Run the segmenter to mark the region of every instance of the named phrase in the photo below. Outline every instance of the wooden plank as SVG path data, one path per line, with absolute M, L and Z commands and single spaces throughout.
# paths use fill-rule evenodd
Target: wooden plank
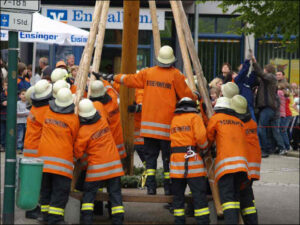
M 159 30 L 157 18 L 157 13 L 155 0 L 151 0 L 147 1 L 149 2 L 150 11 L 152 22 L 152 28 L 154 44 L 155 55 L 157 58 L 159 51 L 159 50 L 161 47 L 160 31 Z
M 195 81 L 194 81 L 192 68 L 188 52 L 186 42 L 183 31 L 182 23 L 178 6 L 177 1 L 171 0 L 170 1 L 170 2 L 172 10 L 174 17 L 177 33 L 181 51 L 184 64 L 185 72 L 187 76 L 188 82 L 188 83 L 192 91 L 194 91 L 196 90 Z
M 133 1 L 129 1 L 123 0 L 124 10 L 123 36 L 122 41 L 122 52 L 121 73 L 126 74 L 136 74 L 137 58 L 138 34 L 139 16 L 140 0 Z M 135 89 L 130 89 L 121 84 L 120 93 L 120 108 L 121 116 L 123 131 L 124 142 L 127 154 L 127 158 L 123 162 L 124 167 L 126 174 L 133 175 L 133 164 L 134 142 L 134 115 L 127 111 L 129 105 L 133 104 L 135 97 Z
M 172 203 L 173 201 L 173 196 L 167 196 L 162 194 L 152 195 L 147 195 L 143 193 L 137 194 L 129 193 L 125 193 L 127 194 L 122 194 L 122 198 L 123 202 L 135 202 L 154 203 Z M 108 201 L 109 199 L 109 194 L 105 192 L 98 192 L 96 198 L 96 200 L 101 201 Z M 81 201 L 83 193 L 79 192 L 72 192 L 71 191 L 70 196 Z M 192 201 L 192 197 L 190 195 L 186 195 L 185 198 L 185 202 L 190 202 Z M 211 201 L 212 200 L 212 196 L 208 195 L 206 200 Z

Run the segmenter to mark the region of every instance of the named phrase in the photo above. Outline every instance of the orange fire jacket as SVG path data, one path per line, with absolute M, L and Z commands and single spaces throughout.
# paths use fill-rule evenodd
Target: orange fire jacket
M 38 107 L 32 106 L 28 117 L 27 118 L 27 125 L 25 137 L 24 142 L 24 147 L 23 152 L 25 157 L 37 157 L 39 156 L 38 151 L 38 149 L 42 132 L 44 117 L 45 119 L 45 114 L 48 109 L 49 109 L 49 105 L 45 105 L 45 106 Z
M 237 118 L 233 116 L 222 113 L 215 113 L 210 119 L 208 123 L 207 132 L 208 139 L 211 143 L 216 139 L 217 154 L 215 162 L 215 182 L 218 182 L 219 179 L 226 174 L 234 173 L 239 172 L 246 172 L 248 175 L 247 148 L 246 140 L 243 122 Z
M 115 77 L 115 81 L 132 88 L 144 88 L 143 104 L 141 128 L 141 136 L 165 140 L 170 140 L 170 127 L 177 101 L 184 97 L 189 97 L 196 101 L 196 95 L 194 95 L 185 82 L 185 77 L 181 74 L 179 70 L 173 67 L 165 68 L 156 66 L 144 69 L 139 72 L 140 73 L 128 75 L 120 74 Z
M 106 93 L 113 99 L 107 103 L 103 105 L 108 114 L 108 119 L 110 128 L 114 139 L 121 158 L 121 159 L 126 158 L 127 155 L 126 152 L 123 139 L 123 134 L 121 122 L 121 117 L 119 109 L 118 101 L 115 95 L 114 95 L 109 92 Z
M 259 180 L 260 179 L 260 175 L 261 155 L 261 150 L 257 133 L 257 125 L 255 121 L 251 119 L 251 120 L 245 123 L 244 122 L 246 136 L 247 146 L 247 155 L 249 172 L 251 179 Z
M 134 114 L 134 145 L 144 145 L 144 138 L 140 135 L 141 123 L 141 112 L 138 112 Z M 142 89 L 135 89 L 135 101 L 138 105 L 142 105 L 144 90 Z
M 86 182 L 96 181 L 109 179 L 114 177 L 123 176 L 124 174 L 119 154 L 117 149 L 111 132 L 107 122 L 105 118 L 101 117 L 96 123 L 89 125 L 81 125 L 78 134 L 74 147 L 74 154 L 77 159 L 81 158 L 82 156 L 87 155 L 88 166 L 86 176 Z
M 40 158 L 44 160 L 44 165 L 43 172 L 51 173 L 60 175 L 68 177 L 72 179 L 74 166 L 73 161 L 73 147 L 79 128 L 79 121 L 78 117 L 74 114 L 64 114 L 56 113 L 48 109 L 46 113 L 44 122 L 43 127 L 42 135 L 39 147 Z
M 77 86 L 73 84 L 74 85 L 71 85 L 70 89 L 72 93 L 72 94 L 76 94 Z M 87 98 L 87 91 L 84 91 L 83 96 L 85 98 Z
M 201 117 L 195 113 L 184 113 L 180 114 L 176 114 L 172 119 L 170 136 L 171 142 L 171 150 L 175 147 L 182 147 L 191 146 L 203 149 L 207 147 L 208 143 L 206 135 L 206 129 L 204 125 L 203 121 Z M 185 157 L 186 153 L 172 153 L 170 161 L 170 178 L 184 178 L 185 168 Z M 202 159 L 199 153 L 194 150 L 196 152 L 196 156 L 189 158 L 188 163 L 188 173 L 186 177 L 187 178 L 206 176 L 206 170 Z

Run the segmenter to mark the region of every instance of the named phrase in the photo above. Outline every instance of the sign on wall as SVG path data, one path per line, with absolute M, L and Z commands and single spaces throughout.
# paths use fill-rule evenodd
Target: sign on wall
M 94 7 L 81 7 L 71 6 L 73 7 L 64 6 L 42 5 L 42 15 L 49 17 L 49 18 L 81 28 L 90 28 L 91 23 L 94 9 Z M 106 27 L 106 29 L 123 29 L 123 14 L 124 16 L 123 8 L 109 8 L 108 17 Z M 152 22 L 150 13 L 150 9 L 140 9 L 140 17 L 139 30 L 152 30 Z M 165 10 L 161 9 L 157 9 L 158 26 L 160 30 L 165 30 Z

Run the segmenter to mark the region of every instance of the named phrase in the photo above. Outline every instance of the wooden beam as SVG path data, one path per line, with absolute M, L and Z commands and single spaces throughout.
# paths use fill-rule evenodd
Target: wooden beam
M 139 16 L 140 0 L 131 1 L 123 0 L 124 10 L 124 19 L 123 28 L 122 49 L 121 73 L 126 74 L 132 74 L 136 73 L 137 59 L 138 36 Z M 133 173 L 133 164 L 134 142 L 134 115 L 127 111 L 129 105 L 133 104 L 135 97 L 135 89 L 130 89 L 121 84 L 120 93 L 120 109 L 122 122 L 124 142 L 127 154 L 127 158 L 123 162 L 124 168 L 126 173 L 132 175 Z
M 134 194 L 130 193 L 125 193 L 127 194 L 122 193 L 122 201 L 125 202 L 135 202 L 154 203 L 172 203 L 173 201 L 173 196 L 167 196 L 162 194 L 152 195 L 145 195 L 145 193 Z M 96 199 L 96 200 L 101 201 L 109 201 L 109 194 L 105 192 L 97 192 Z M 81 200 L 83 195 L 81 192 L 72 192 L 71 191 L 70 196 L 76 199 Z M 185 198 L 185 202 L 192 202 L 192 196 L 190 195 L 186 195 Z M 212 200 L 212 196 L 208 195 L 206 200 L 210 201 Z
M 94 55 L 93 63 L 92 67 L 92 71 L 98 73 L 100 68 L 101 62 L 102 50 L 103 50 L 106 25 L 108 13 L 110 2 L 109 0 L 105 1 L 103 1 L 101 11 L 100 22 L 98 27 L 98 31 L 96 47 Z M 95 76 L 91 74 L 90 78 L 90 85 L 91 83 L 94 79 L 95 81 Z M 90 95 L 91 89 L 91 85 L 88 86 L 88 98 Z
M 182 1 L 177 1 L 178 6 L 180 13 L 181 20 L 183 24 L 183 30 L 187 45 L 193 65 L 197 78 L 198 82 L 199 91 L 206 105 L 207 109 L 207 115 L 209 119 L 212 116 L 214 112 L 211 103 L 209 95 L 207 88 L 207 82 L 205 77 L 204 76 L 201 64 L 196 50 L 195 47 L 190 28 L 188 22 L 182 3 Z
M 157 58 L 159 51 L 159 50 L 161 47 L 160 31 L 159 30 L 157 18 L 157 13 L 155 0 L 148 0 L 149 4 L 151 16 L 152 22 L 152 28 L 154 44 L 155 55 Z
M 79 70 L 77 76 L 78 76 L 76 93 L 75 102 L 75 112 L 77 115 L 78 111 L 78 106 L 79 102 L 83 95 L 85 90 L 91 61 L 93 52 L 94 50 L 94 46 L 99 23 L 102 4 L 102 1 L 96 1 L 95 6 L 95 8 L 89 34 L 86 46 L 85 46 L 81 61 L 80 60 Z

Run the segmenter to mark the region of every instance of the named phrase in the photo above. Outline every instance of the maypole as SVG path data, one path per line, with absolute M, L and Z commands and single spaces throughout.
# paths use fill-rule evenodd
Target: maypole
M 128 74 L 136 74 L 138 37 L 139 16 L 140 0 L 132 1 L 128 1 L 124 0 L 124 20 L 123 27 L 122 50 L 121 73 Z M 123 162 L 124 168 L 126 173 L 132 175 L 133 173 L 133 164 L 134 142 L 134 115 L 127 112 L 128 106 L 134 103 L 135 97 L 135 89 L 128 88 L 121 84 L 120 93 L 120 107 L 122 123 L 123 130 L 124 142 L 127 154 L 127 158 Z

